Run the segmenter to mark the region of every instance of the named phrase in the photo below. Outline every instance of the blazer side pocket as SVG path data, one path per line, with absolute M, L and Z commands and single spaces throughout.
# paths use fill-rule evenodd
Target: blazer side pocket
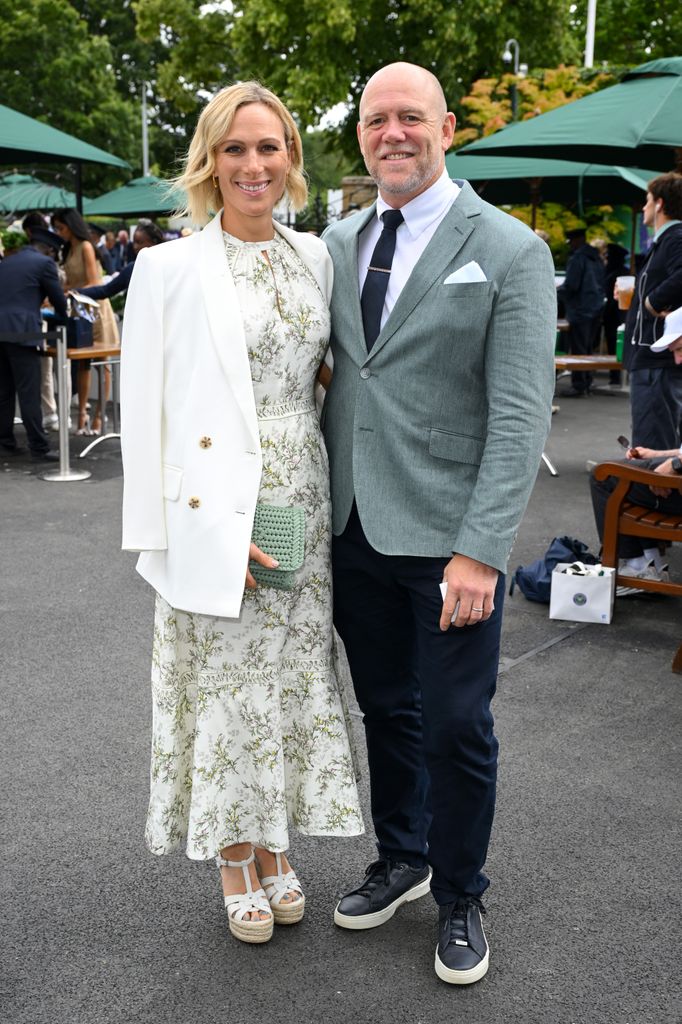
M 434 428 L 430 430 L 429 441 L 429 453 L 435 457 L 472 465 L 480 465 L 484 449 L 484 440 L 479 438 Z
M 164 463 L 163 466 L 163 496 L 166 500 L 173 501 L 179 500 L 183 476 L 183 470 L 173 465 Z

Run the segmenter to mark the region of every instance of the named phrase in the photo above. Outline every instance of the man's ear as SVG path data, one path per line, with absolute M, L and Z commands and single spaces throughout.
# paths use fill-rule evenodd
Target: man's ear
M 356 126 L 356 131 L 360 150 L 364 157 L 363 143 L 362 134 L 362 124 L 359 120 Z
M 452 144 L 456 123 L 456 116 L 451 112 L 447 112 L 442 125 L 442 140 L 444 151 L 446 153 Z

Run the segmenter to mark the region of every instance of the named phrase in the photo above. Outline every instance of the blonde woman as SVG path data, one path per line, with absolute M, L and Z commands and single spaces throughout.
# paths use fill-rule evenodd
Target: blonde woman
M 256 82 L 246 82 L 220 91 L 202 111 L 179 184 L 187 196 L 187 213 L 206 228 L 185 238 L 139 252 L 126 306 L 122 362 L 123 548 L 141 552 L 137 570 L 157 591 L 153 651 L 153 729 L 150 803 L 145 837 L 152 853 L 167 854 L 185 842 L 190 859 L 218 858 L 230 932 L 245 942 L 267 942 L 275 924 L 295 923 L 303 916 L 305 895 L 286 857 L 290 826 L 313 835 L 356 835 L 363 831 L 342 697 L 338 686 L 332 648 L 328 466 L 314 404 L 314 380 L 328 342 L 332 265 L 320 239 L 284 228 L 273 220 L 273 208 L 285 196 L 295 210 L 306 202 L 300 137 L 291 115 L 276 96 Z M 250 541 L 256 504 L 305 507 L 305 558 L 291 591 L 255 584 L 248 559 L 272 568 L 276 561 Z

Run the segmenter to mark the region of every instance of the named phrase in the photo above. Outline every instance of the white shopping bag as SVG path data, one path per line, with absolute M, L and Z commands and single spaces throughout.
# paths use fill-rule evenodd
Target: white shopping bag
M 589 566 L 590 575 L 577 575 L 566 573 L 571 563 L 558 563 L 552 573 L 549 618 L 554 619 L 582 622 L 609 624 L 612 619 L 615 593 L 615 569 L 599 565 Z

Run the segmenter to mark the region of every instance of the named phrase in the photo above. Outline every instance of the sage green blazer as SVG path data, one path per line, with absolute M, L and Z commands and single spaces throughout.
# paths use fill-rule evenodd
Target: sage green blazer
M 334 262 L 334 283 L 331 303 L 332 323 L 333 380 L 323 408 L 322 421 L 330 462 L 334 534 L 343 532 L 355 497 L 365 533 L 374 550 L 387 554 L 448 557 L 455 551 L 505 571 L 512 543 L 533 486 L 550 423 L 557 307 L 553 265 L 548 246 L 525 225 L 480 199 L 467 182 L 458 182 L 462 190 L 416 265 L 369 355 L 365 345 L 358 285 L 358 236 L 375 213 L 375 207 L 334 224 L 323 236 Z M 446 277 L 475 260 L 488 278 L 485 282 L 445 284 Z

